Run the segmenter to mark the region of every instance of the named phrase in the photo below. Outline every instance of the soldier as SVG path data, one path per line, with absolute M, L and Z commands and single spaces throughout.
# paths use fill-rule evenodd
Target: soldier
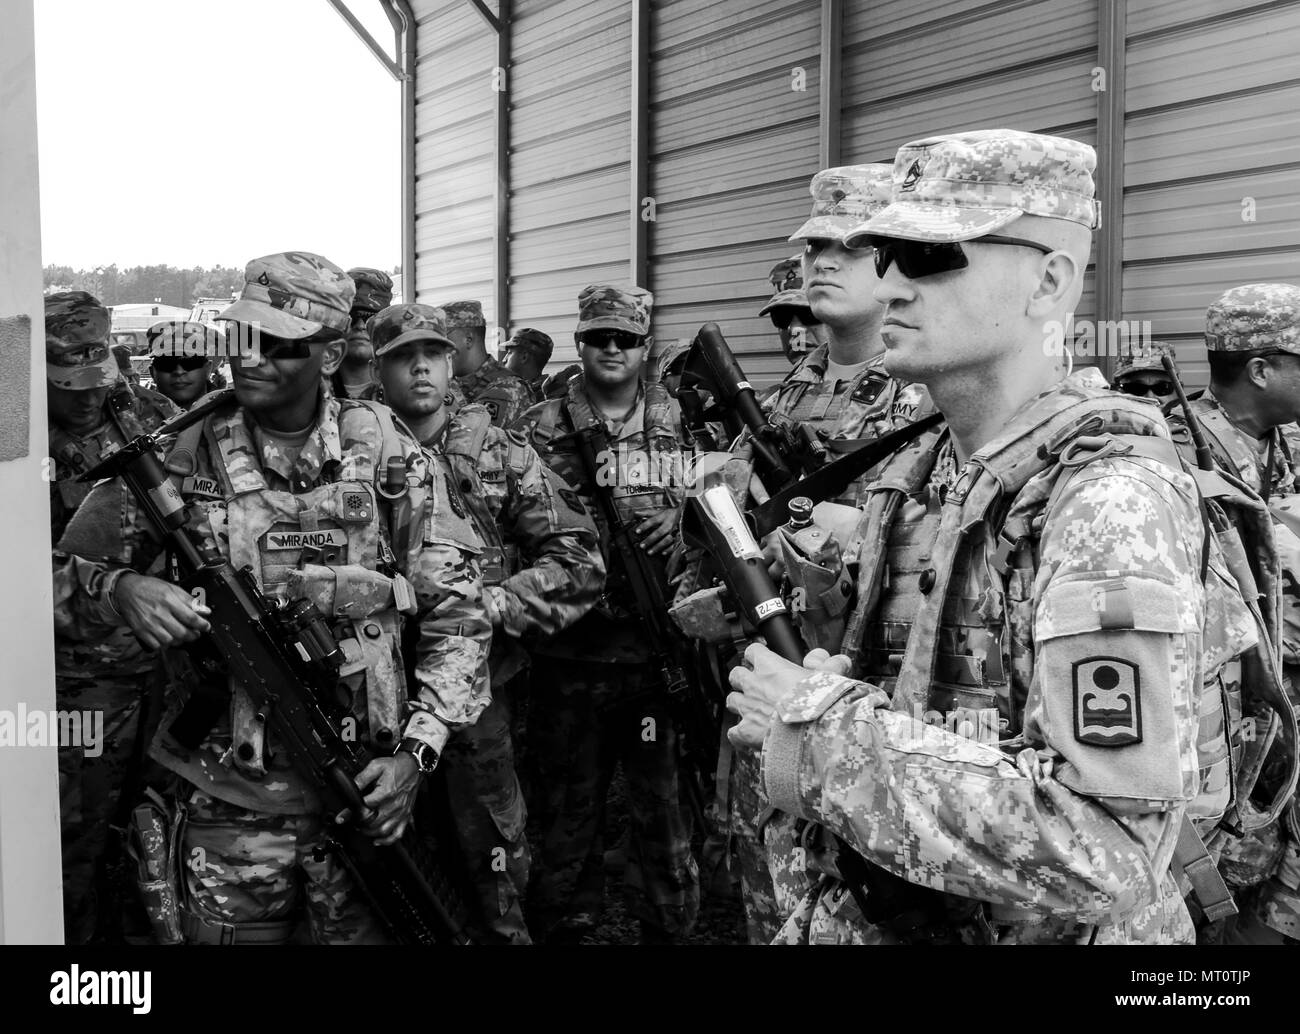
M 322 383 L 342 362 L 354 287 L 342 270 L 317 254 L 290 251 L 250 261 L 242 298 L 220 314 L 233 328 L 260 327 L 258 361 L 233 365 L 234 391 L 210 398 L 211 412 L 179 433 L 164 462 L 188 508 L 188 526 L 201 549 L 251 569 L 264 592 L 285 599 L 310 598 L 327 616 L 345 659 L 339 689 L 348 696 L 357 738 L 376 755 L 357 780 L 373 816 L 364 829 L 381 844 L 394 842 L 403 833 L 421 776 L 432 770 L 450 735 L 474 720 L 487 702 L 486 667 L 490 630 L 475 559 L 484 546 L 450 502 L 454 487 L 382 405 L 333 397 Z M 270 741 L 242 685 L 232 682 L 229 707 L 196 750 L 186 750 L 167 735 L 190 687 L 175 687 L 151 755 L 176 776 L 178 802 L 187 816 L 181 848 L 181 927 L 190 943 L 281 943 L 289 936 L 300 900 L 313 940 L 334 943 L 381 942 L 387 935 L 335 855 L 326 848 L 328 825 L 315 790 L 293 766 L 282 745 Z M 123 522 L 116 481 L 99 485 L 60 544 L 69 557 L 63 618 L 74 625 L 128 626 L 150 650 L 180 646 L 207 631 L 207 610 L 174 583 L 143 575 L 158 548 L 136 521 Z M 399 650 L 400 608 L 419 624 L 414 687 L 404 685 Z
M 480 302 L 474 301 L 455 301 L 443 306 L 447 319 L 448 334 L 456 345 L 453 392 L 459 391 L 467 403 L 481 403 L 488 411 L 497 427 L 511 427 L 530 404 L 531 392 L 525 381 L 486 353 L 486 325 Z
M 650 651 L 623 570 L 600 512 L 595 511 L 609 580 L 600 605 L 565 631 L 539 644 L 535 653 L 528 737 L 541 789 L 542 843 L 529 896 L 530 927 L 548 942 L 575 941 L 595 927 L 603 904 L 604 802 L 616 766 L 621 762 L 628 785 L 631 831 L 625 876 L 630 912 L 640 923 L 642 942 L 674 942 L 690 930 L 698 909 L 698 875 L 679 794 L 677 741 L 659 673 L 649 665 Z M 674 403 L 660 384 L 641 382 L 649 342 L 651 297 L 641 289 L 595 284 L 580 292 L 576 339 L 584 371 L 569 382 L 566 397 L 532 406 L 520 423 L 545 461 L 583 496 L 589 509 L 596 489 L 578 457 L 573 433 L 589 427 L 604 428 L 615 455 L 597 458 L 621 518 L 636 523 L 637 544 L 653 558 L 666 554 L 673 541 L 682 497 L 683 437 Z
M 1113 383 L 1114 390 L 1138 397 L 1152 397 L 1162 406 L 1169 404 L 1176 397 L 1174 388 L 1162 364 L 1162 357 L 1167 356 L 1175 360 L 1175 370 L 1177 370 L 1174 348 L 1171 344 L 1159 341 L 1130 343 L 1117 359 Z
M 102 630 L 102 634 L 85 638 L 70 636 L 67 628 L 56 620 L 55 661 L 57 704 L 63 711 L 102 716 L 103 724 L 97 743 L 59 743 L 59 766 L 65 939 L 68 944 L 84 944 L 96 935 L 102 863 L 108 844 L 110 822 L 132 771 L 155 658 L 126 630 Z M 109 347 L 110 312 L 88 293 L 76 291 L 49 295 L 45 300 L 45 319 L 51 472 L 51 542 L 56 543 L 90 489 L 75 479 L 134 436 L 151 431 L 177 411 L 168 399 L 147 389 L 126 386 Z
M 814 346 L 825 344 L 825 334 L 820 322 L 813 314 L 803 289 L 802 262 L 801 256 L 793 256 L 774 265 L 768 275 L 775 292 L 759 312 L 759 316 L 768 315 L 779 333 L 783 353 L 793 366 Z
M 478 942 L 529 944 L 521 903 L 527 887 L 530 856 L 525 833 L 526 811 L 516 772 L 505 686 L 528 664 L 522 637 L 554 635 L 594 606 L 603 582 L 603 564 L 594 525 L 574 492 L 544 463 L 520 433 L 496 428 L 484 406 L 472 403 L 452 414 L 443 402 L 456 346 L 448 339 L 443 311 L 423 304 L 392 305 L 370 321 L 385 399 L 427 449 L 446 455 L 475 526 L 488 546 L 482 562 L 486 601 L 494 630 L 490 661 L 492 699 L 478 721 L 453 737 L 444 753 L 443 771 L 462 852 L 478 893 Z
M 755 644 L 732 674 L 733 744 L 758 754 L 772 806 L 812 822 L 804 836 L 809 871 L 821 879 L 781 931 L 787 942 L 1191 942 L 1191 922 L 1169 863 L 1198 787 L 1197 732 L 1203 634 L 1221 637 L 1214 649 L 1229 657 L 1256 639 L 1240 599 L 1226 589 L 1217 555 L 1200 581 L 1202 530 L 1195 491 L 1156 408 L 1111 391 L 1096 370 L 1068 373 L 1044 340 L 1043 324 L 1063 318 L 1077 306 L 1099 210 L 1093 196 L 1094 150 L 1074 140 L 992 129 L 910 142 L 895 157 L 893 202 L 847 239 L 873 246 L 889 371 L 924 383 L 946 422 L 888 460 L 868 495 L 857 534 L 858 591 L 841 658 L 814 651 L 800 667 Z M 1222 622 L 1206 627 L 1207 596 Z
M 1294 512 L 1297 460 L 1285 430 L 1300 414 L 1300 287 L 1288 284 L 1248 284 L 1228 290 L 1207 308 L 1205 333 L 1211 376 L 1211 386 L 1190 401 L 1217 470 L 1238 479 L 1273 508 Z M 1226 842 L 1222 867 L 1234 885 L 1248 887 L 1267 879 L 1257 890 L 1237 894 L 1242 914 L 1222 932 L 1228 943 L 1274 943 L 1300 936 L 1300 850 L 1292 834 L 1295 824 L 1279 821 Z M 1282 611 L 1280 652 L 1293 702 L 1300 698 L 1300 657 L 1295 636 L 1296 609 L 1300 604 L 1300 542 L 1285 522 L 1254 520 L 1251 506 L 1229 508 L 1229 514 L 1258 575 L 1260 598 L 1265 601 L 1276 586 L 1274 606 Z M 1190 465 L 1196 465 L 1195 448 L 1183 413 L 1175 407 L 1169 414 L 1173 437 Z
M 181 410 L 188 410 L 199 398 L 218 388 L 213 380 L 216 359 L 226 353 L 224 337 L 220 330 L 201 323 L 182 320 L 166 320 L 153 324 L 146 333 L 151 356 L 150 373 L 157 391 L 169 399 Z
M 332 390 L 336 397 L 372 400 L 378 399 L 378 384 L 375 377 L 373 348 L 367 330 L 367 321 L 382 309 L 390 304 L 392 299 L 393 281 L 387 273 L 377 269 L 358 267 L 346 271 L 357 289 L 349 315 L 350 323 L 347 336 L 347 350 L 343 362 L 330 379 Z
M 503 348 L 502 361 L 508 370 L 523 379 L 529 387 L 531 394 L 530 405 L 543 400 L 544 369 L 553 352 L 553 340 L 542 331 L 531 328 L 520 328 Z

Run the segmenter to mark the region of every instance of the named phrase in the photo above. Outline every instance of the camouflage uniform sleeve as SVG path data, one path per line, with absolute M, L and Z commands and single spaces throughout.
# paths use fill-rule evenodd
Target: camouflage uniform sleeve
M 493 381 L 475 400 L 476 403 L 484 405 L 492 415 L 494 427 L 502 428 L 511 428 L 533 404 L 525 382 L 515 377 L 508 378 L 503 377 Z
M 1197 784 L 1195 690 L 1198 679 L 1203 592 L 1197 575 L 1201 532 L 1189 477 L 1140 460 L 1097 460 L 1067 482 L 1046 523 L 1032 607 L 1033 676 L 1025 706 L 1025 734 L 1005 751 L 891 709 L 885 693 L 837 675 L 813 674 L 779 707 L 762 756 L 771 805 L 823 823 L 871 860 L 917 884 L 971 898 L 1090 923 L 1118 923 L 1169 894 L 1167 871 L 1186 803 L 1194 796 Z
M 410 703 L 411 713 L 404 735 L 423 740 L 440 753 L 452 731 L 473 724 L 490 701 L 487 661 L 490 648 L 491 632 L 477 559 L 484 546 L 463 514 L 463 503 L 450 501 L 454 488 L 447 476 L 442 457 L 433 457 L 430 465 L 429 494 L 422 534 L 411 535 L 406 573 L 415 590 L 419 632 L 416 648 L 415 669 L 416 683 Z
M 519 471 L 512 462 L 507 464 L 507 503 L 500 516 L 504 537 L 518 545 L 526 567 L 491 590 L 504 632 L 517 638 L 528 632 L 551 635 L 571 625 L 595 604 L 604 585 L 605 570 L 595 525 L 578 495 L 559 474 L 550 469 L 519 432 L 511 432 L 511 453 L 521 460 Z

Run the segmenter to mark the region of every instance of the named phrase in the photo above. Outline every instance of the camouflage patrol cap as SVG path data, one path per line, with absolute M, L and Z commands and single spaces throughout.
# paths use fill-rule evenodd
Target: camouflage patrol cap
M 828 168 L 819 172 L 812 178 L 809 188 L 813 198 L 812 214 L 788 240 L 794 241 L 820 237 L 842 242 L 850 231 L 886 207 L 890 201 L 892 167 L 888 162 Z
M 792 308 L 806 311 L 811 318 L 811 309 L 805 291 L 801 288 L 781 291 L 773 295 L 759 311 L 758 315 L 763 316 L 781 308 Z
M 481 303 L 473 300 L 450 301 L 441 307 L 445 314 L 448 329 L 475 327 L 487 327 Z
M 256 325 L 266 333 L 288 339 L 306 338 L 324 329 L 344 335 L 350 327 L 350 310 L 355 293 L 353 281 L 341 268 L 319 255 L 303 251 L 272 254 L 251 260 L 246 267 L 244 288 L 239 299 L 214 318 L 220 320 Z
M 553 338 L 541 331 L 533 328 L 520 328 L 514 334 L 505 347 L 509 349 L 521 349 L 537 355 L 545 360 L 550 358 L 553 352 L 554 346 Z
M 1300 286 L 1284 283 L 1256 283 L 1231 288 L 1207 308 L 1205 335 L 1207 350 L 1215 352 L 1265 350 L 1275 349 L 1300 355 Z
M 118 363 L 109 347 L 111 320 L 109 312 L 96 298 L 84 291 L 53 293 L 44 299 L 47 371 L 47 380 L 51 385 L 68 390 L 90 390 L 114 385 L 119 377 Z
M 644 336 L 649 334 L 653 296 L 640 287 L 623 287 L 607 284 L 592 284 L 583 288 L 578 297 L 579 316 L 576 332 L 580 334 L 588 330 L 609 329 L 621 330 Z
M 799 254 L 782 260 L 775 264 L 769 272 L 769 280 L 776 292 L 794 289 L 802 288 L 803 284 L 802 269 L 802 258 Z
M 199 322 L 178 319 L 160 321 L 152 325 L 147 332 L 149 355 L 153 357 L 168 356 L 203 356 L 217 358 L 226 355 L 224 334 L 218 329 Z
M 356 267 L 347 271 L 355 286 L 356 292 L 350 310 L 372 315 L 392 304 L 393 282 L 390 276 L 381 270 L 365 267 Z
M 1006 129 L 994 129 L 931 137 L 906 144 L 898 151 L 893 167 L 893 199 L 888 207 L 851 232 L 845 242 L 848 247 L 865 247 L 870 235 L 936 242 L 964 241 L 995 233 L 1023 215 L 1059 218 L 1093 229 L 1100 227 L 1100 208 L 1092 175 L 1096 167 L 1096 151 L 1090 146 L 1071 139 Z
M 451 350 L 456 347 L 447 335 L 447 318 L 443 309 L 419 303 L 406 303 L 389 306 L 371 318 L 367 325 L 376 357 L 381 357 L 409 341 L 424 340 L 444 345 Z
M 1114 377 L 1116 381 L 1127 374 L 1146 371 L 1164 372 L 1162 357 L 1167 356 L 1174 360 L 1175 370 L 1177 372 L 1176 354 L 1173 346 L 1167 342 L 1157 341 L 1140 341 L 1130 343 L 1117 358 Z

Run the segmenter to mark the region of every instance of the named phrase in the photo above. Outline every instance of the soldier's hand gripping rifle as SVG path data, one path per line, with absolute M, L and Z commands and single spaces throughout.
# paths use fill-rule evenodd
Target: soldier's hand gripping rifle
M 197 407 L 148 434 L 136 438 L 81 477 L 84 482 L 120 475 L 154 532 L 175 556 L 182 586 L 210 609 L 210 631 L 186 650 L 209 688 L 208 698 L 222 698 L 210 686 L 224 685 L 227 672 L 241 684 L 298 773 L 316 787 L 326 811 L 329 843 L 396 940 L 407 944 L 470 943 L 431 881 L 443 884 L 430 858 L 417 856 L 424 849 L 409 832 L 402 842 L 380 847 L 361 827 L 373 814 L 363 801 L 355 780 L 369 759 L 361 745 L 342 735 L 349 714 L 336 693 L 342 654 L 322 613 L 306 599 L 288 603 L 262 594 L 250 569 L 236 571 L 226 559 L 205 556 L 186 533 L 186 506 L 154 452 L 161 439 L 204 417 L 209 407 Z M 179 741 L 196 747 L 212 724 L 192 720 L 187 725 L 169 730 Z M 347 808 L 350 819 L 336 825 L 331 818 Z M 216 716 L 207 706 L 205 720 Z
M 630 587 L 636 609 L 645 626 L 655 665 L 659 668 L 671 715 L 679 737 L 685 779 L 695 818 L 705 825 L 704 773 L 711 770 L 710 760 L 719 735 L 710 703 L 692 688 L 687 676 L 686 650 L 670 622 L 668 611 L 671 601 L 662 571 L 633 538 L 632 530 L 619 514 L 603 463 L 612 462 L 613 454 L 607 434 L 600 427 L 587 427 L 555 441 L 572 440 Z
M 692 342 L 682 371 L 677 397 L 681 403 L 684 394 L 706 392 L 713 402 L 704 412 L 705 417 L 722 420 L 732 438 L 748 430 L 758 475 L 769 492 L 774 492 L 822 466 L 827 456 L 827 449 L 808 426 L 800 424 L 793 428 L 777 427 L 762 410 L 754 391 L 716 323 L 703 324 Z

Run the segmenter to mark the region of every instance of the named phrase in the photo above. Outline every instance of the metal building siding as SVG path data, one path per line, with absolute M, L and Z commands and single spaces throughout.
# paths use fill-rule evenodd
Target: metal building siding
M 1300 3 L 1170 2 L 1130 0 L 1126 40 L 1127 76 L 1125 135 L 1124 318 L 1150 321 L 1154 337 L 1175 342 L 1184 378 L 1195 386 L 1209 380 L 1203 337 L 1205 308 L 1230 286 L 1260 280 L 1300 281 L 1300 201 L 1294 189 L 1300 164 L 1300 87 L 1294 58 Z M 1253 199 L 1254 221 L 1242 218 L 1246 198 Z
M 495 177 L 492 72 L 495 65 L 495 38 L 468 2 L 417 0 L 411 4 L 417 19 L 416 188 L 416 293 L 421 302 L 438 303 L 465 297 L 482 299 L 489 321 L 493 319 L 493 238 L 496 223 L 493 196 Z
M 771 382 L 789 370 L 769 318 L 755 315 L 772 292 L 766 274 L 774 263 L 800 250 L 787 240 L 809 209 L 808 181 L 817 168 L 820 11 L 817 3 L 770 0 L 744 4 L 667 0 L 651 5 L 651 138 L 650 193 L 656 203 L 656 220 L 649 226 L 650 285 L 655 295 L 654 331 L 659 341 L 688 340 L 706 320 L 718 322 L 754 381 Z
M 572 340 L 578 292 L 589 282 L 604 280 L 626 281 L 629 246 L 631 59 L 631 7 L 621 0 L 515 0 L 512 45 L 510 193 L 510 300 L 512 327 L 532 326 L 550 333 L 559 342 Z M 557 360 L 572 361 L 571 348 L 557 345 Z

